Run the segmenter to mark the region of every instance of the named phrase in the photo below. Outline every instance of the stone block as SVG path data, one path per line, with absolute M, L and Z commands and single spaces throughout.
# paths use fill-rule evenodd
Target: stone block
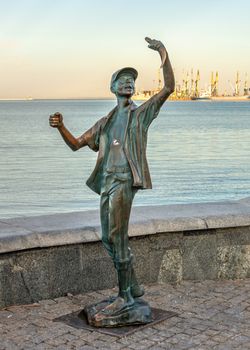
M 206 225 L 203 219 L 194 217 L 187 217 L 181 218 L 183 217 L 179 217 L 175 218 L 166 219 L 166 218 L 159 220 L 161 219 L 155 219 L 153 220 L 155 228 L 155 232 L 157 233 L 168 232 L 177 232 L 187 230 L 195 230 L 206 229 Z
M 171 250 L 167 250 L 164 255 L 162 259 L 162 261 L 159 272 L 158 281 L 158 282 L 163 283 L 177 283 L 181 281 L 182 279 L 182 257 L 181 252 L 177 249 L 173 249 Z
M 8 256 L 6 255 L 0 261 L 0 307 L 11 304 L 32 303 L 44 299 L 53 298 L 65 295 L 69 292 L 73 294 L 111 287 L 116 285 L 116 276 L 112 261 L 107 255 L 101 244 L 88 245 L 90 246 L 82 245 L 63 246 L 51 248 L 45 248 L 41 250 L 32 250 L 24 252 L 13 253 Z
M 196 235 L 185 236 L 183 240 L 182 248 L 183 268 L 183 279 L 192 280 L 196 280 L 215 279 L 217 276 L 217 271 L 216 236 L 215 234 L 205 234 L 205 231 L 204 234 Z
M 84 267 L 81 274 L 80 279 L 77 283 L 79 284 L 79 288 L 82 292 L 86 292 L 108 288 L 111 288 L 117 285 L 117 279 L 114 266 L 112 260 L 108 257 L 100 259 L 94 259 L 88 260 L 84 263 Z
M 250 245 L 250 226 L 245 226 L 247 227 L 236 227 L 224 229 L 216 229 L 217 242 L 218 246 L 222 246 L 239 245 Z
M 159 278 L 159 274 L 162 266 L 163 257 L 165 256 L 167 251 L 174 250 L 178 250 L 181 244 L 182 238 L 183 236 L 181 232 L 179 233 L 169 233 L 159 234 L 152 237 L 150 237 L 151 246 L 150 247 L 150 278 L 151 282 L 157 282 Z
M 8 305 L 19 304 L 21 303 L 24 304 L 32 303 L 33 301 L 30 296 L 30 292 L 25 279 L 22 268 L 15 260 L 9 258 L 4 260 L 0 260 L 0 308 Z
M 130 240 L 129 245 L 130 243 L 131 250 L 134 256 L 134 265 L 136 273 L 137 278 L 140 283 L 150 283 L 152 282 L 150 274 L 150 249 L 151 251 L 150 241 L 148 237 L 140 237 L 136 239 L 135 238 L 131 239 Z
M 222 215 L 212 215 L 205 218 L 206 223 L 208 228 L 223 228 L 238 227 L 249 226 L 250 224 L 250 218 L 249 214 L 238 213 L 226 214 L 226 213 Z
M 218 279 L 241 279 L 250 277 L 250 245 L 232 245 L 234 246 L 217 247 L 218 271 Z

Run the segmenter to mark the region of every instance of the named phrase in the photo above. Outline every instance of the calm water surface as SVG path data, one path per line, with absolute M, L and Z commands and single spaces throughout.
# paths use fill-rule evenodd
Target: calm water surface
M 57 131 L 48 126 L 48 115 L 58 110 L 63 113 L 66 126 L 76 135 L 80 135 L 98 119 L 108 113 L 116 102 L 111 100 L 35 100 L 33 101 L 0 101 L 0 122 L 1 128 L 0 151 L 0 218 L 36 215 L 94 209 L 99 208 L 99 197 L 86 186 L 85 182 L 93 169 L 97 154 L 86 147 L 74 153 L 65 145 Z M 167 102 L 150 128 L 149 133 L 147 154 L 153 183 L 153 190 L 139 191 L 135 199 L 135 205 L 152 205 L 227 200 L 250 196 L 250 102 L 188 102 Z

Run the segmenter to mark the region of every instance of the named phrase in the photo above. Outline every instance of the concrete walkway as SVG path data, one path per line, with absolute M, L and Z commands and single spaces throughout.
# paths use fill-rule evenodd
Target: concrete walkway
M 147 286 L 145 299 L 154 307 L 177 312 L 177 316 L 123 338 L 119 338 L 102 334 L 96 331 L 81 330 L 73 328 L 62 323 L 51 321 L 55 318 L 81 309 L 84 305 L 99 300 L 110 294 L 114 293 L 114 289 L 89 293 L 76 296 L 71 295 L 53 300 L 48 300 L 35 304 L 23 306 L 14 306 L 0 310 L 0 350 L 57 349 L 63 350 L 76 349 L 82 350 L 107 349 L 178 349 L 216 349 L 221 350 L 238 349 L 242 350 L 250 349 L 250 279 L 245 280 L 225 281 L 185 282 L 175 286 L 167 284 Z

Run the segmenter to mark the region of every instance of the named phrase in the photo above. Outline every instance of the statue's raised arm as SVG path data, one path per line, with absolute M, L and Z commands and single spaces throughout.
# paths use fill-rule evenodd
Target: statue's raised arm
M 174 91 L 175 87 L 175 82 L 173 70 L 169 59 L 168 53 L 165 47 L 161 41 L 153 39 L 146 37 L 145 39 L 149 45 L 147 46 L 151 49 L 159 52 L 162 61 L 161 68 L 163 68 L 164 85 L 162 89 L 158 94 L 158 96 L 162 99 L 166 100 Z

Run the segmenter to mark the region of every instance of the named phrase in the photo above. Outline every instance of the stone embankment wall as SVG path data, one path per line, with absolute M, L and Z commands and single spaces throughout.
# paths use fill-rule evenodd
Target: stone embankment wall
M 227 279 L 240 279 L 250 277 L 250 198 L 238 201 L 150 207 L 138 207 L 133 209 L 130 226 L 130 244 L 136 259 L 135 267 L 141 283 L 167 282 L 177 283 L 183 280 Z M 23 304 L 32 303 L 42 299 L 54 298 L 70 293 L 74 294 L 112 287 L 116 285 L 116 277 L 114 268 L 100 241 L 100 227 L 98 211 L 90 211 L 44 216 L 0 220 L 0 307 L 16 304 Z

